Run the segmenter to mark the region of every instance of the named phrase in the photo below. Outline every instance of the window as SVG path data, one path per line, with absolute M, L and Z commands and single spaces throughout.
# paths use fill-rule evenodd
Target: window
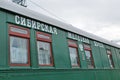
M 114 68 L 114 62 L 113 64 L 112 54 L 110 50 L 107 50 L 107 54 L 109 62 L 111 68 Z
M 80 66 L 80 64 L 78 54 L 78 48 L 76 42 L 71 40 L 68 40 L 69 48 L 70 58 L 72 67 L 76 67 Z
M 29 37 L 30 39 L 29 33 L 29 29 L 27 29 L 13 25 L 9 25 L 9 38 L 10 42 L 9 40 L 10 46 L 10 60 L 9 58 L 10 62 L 9 60 L 11 66 L 29 66 L 30 64 L 30 57 L 29 42 Z
M 51 35 L 41 32 L 37 32 L 36 35 L 37 33 L 37 43 L 38 57 L 38 61 L 40 66 L 53 66 L 53 62 L 52 51 L 51 44 L 52 40 L 51 39 Z
M 92 55 L 90 46 L 88 44 L 84 44 L 84 47 L 86 59 L 88 68 L 94 68 L 94 63 L 93 56 Z

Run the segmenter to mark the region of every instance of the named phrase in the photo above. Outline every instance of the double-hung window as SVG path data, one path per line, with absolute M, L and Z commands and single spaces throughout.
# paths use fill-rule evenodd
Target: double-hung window
M 29 44 L 29 40 L 30 36 L 29 33 L 29 29 L 24 28 L 17 26 L 9 24 L 9 40 L 10 46 L 9 44 L 10 48 L 10 52 L 8 53 L 10 53 L 9 57 L 9 61 L 11 66 L 29 66 L 30 64 L 30 55 Z
M 113 57 L 112 59 L 112 54 L 110 50 L 107 50 L 107 54 L 109 62 L 111 68 L 114 68 Z
M 48 34 L 41 32 L 36 32 L 37 36 L 37 43 L 38 57 L 38 62 L 40 66 L 53 66 L 53 62 L 52 49 L 51 43 L 52 43 L 51 35 L 49 34 Z
M 86 59 L 87 64 L 88 68 L 94 68 L 94 62 L 91 50 L 90 46 L 88 44 L 84 44 L 84 48 Z
M 72 67 L 79 67 L 80 65 L 80 63 L 78 53 L 78 48 L 76 42 L 72 40 L 68 40 L 69 50 L 71 63 Z

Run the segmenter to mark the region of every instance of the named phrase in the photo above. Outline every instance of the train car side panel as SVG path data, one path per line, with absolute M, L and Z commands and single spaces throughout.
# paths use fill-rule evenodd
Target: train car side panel
M 0 11 L 0 38 L 1 36 L 0 43 L 0 68 L 7 68 L 8 67 L 8 63 L 7 58 L 8 60 L 8 53 L 7 55 L 8 51 L 8 41 L 7 36 L 8 38 L 7 30 L 6 25 L 7 27 L 6 20 L 6 12 Z

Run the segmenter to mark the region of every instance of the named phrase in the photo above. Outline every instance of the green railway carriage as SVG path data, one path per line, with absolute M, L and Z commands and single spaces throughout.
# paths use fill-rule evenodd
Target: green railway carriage
M 67 24 L 46 16 L 15 4 L 10 2 L 9 3 L 5 1 L 0 1 L 0 80 L 57 80 L 110 80 L 120 80 L 120 46 L 116 44 L 110 42 L 106 40 L 86 32 L 76 28 L 71 25 Z

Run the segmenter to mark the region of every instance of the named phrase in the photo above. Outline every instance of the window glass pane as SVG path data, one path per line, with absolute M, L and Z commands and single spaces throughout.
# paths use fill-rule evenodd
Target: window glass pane
M 90 52 L 91 51 L 87 51 L 85 50 L 86 59 L 89 60 L 90 60 L 91 57 Z
M 50 52 L 50 43 L 45 42 L 37 41 L 38 51 L 38 56 L 39 64 L 44 65 L 44 64 L 48 65 L 52 63 L 51 62 L 50 59 L 51 61 L 50 57 L 51 59 Z
M 115 67 L 113 65 L 112 55 L 109 55 L 108 53 L 108 58 L 110 65 L 111 68 Z
M 110 50 L 107 50 L 107 54 L 110 66 L 112 69 L 114 66 L 113 59 L 112 58 L 112 54 Z
M 69 47 L 70 57 L 72 66 L 73 65 L 74 67 L 74 65 L 78 65 L 77 60 L 77 49 L 75 48 Z
M 93 68 L 92 59 L 92 57 L 90 51 L 85 50 L 86 59 L 88 66 L 88 68 Z
M 28 46 L 27 39 L 16 37 L 10 36 L 10 62 L 13 63 L 17 63 L 17 64 L 21 63 L 25 64 L 28 63 Z

